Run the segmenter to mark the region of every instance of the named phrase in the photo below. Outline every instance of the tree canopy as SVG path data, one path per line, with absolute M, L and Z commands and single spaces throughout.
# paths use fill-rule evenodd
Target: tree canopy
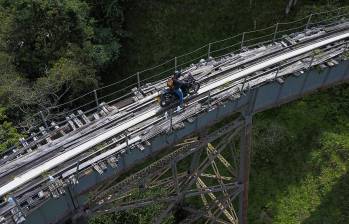
M 0 29 L 0 102 L 8 108 L 12 117 L 21 118 L 24 114 L 56 104 L 65 100 L 70 99 L 97 86 L 100 74 L 118 58 L 120 46 L 119 40 L 123 15 L 119 7 L 119 1 L 100 1 L 68 0 L 57 1 L 51 0 L 20 0 L 16 1 L 0 0 L 0 18 L 2 22 Z
M 21 136 L 17 131 L 12 125 L 12 124 L 7 118 L 5 114 L 5 110 L 0 104 L 0 152 L 4 151 L 5 150 L 18 143 L 18 141 Z

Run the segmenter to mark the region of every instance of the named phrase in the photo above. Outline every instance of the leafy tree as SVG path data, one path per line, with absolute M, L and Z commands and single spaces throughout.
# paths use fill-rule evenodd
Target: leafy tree
M 0 152 L 1 152 L 7 149 L 11 146 L 17 143 L 19 138 L 22 137 L 12 125 L 12 123 L 8 121 L 6 116 L 5 114 L 5 110 L 0 104 Z
M 101 215 L 94 217 L 90 220 L 89 219 L 89 224 L 116 224 L 120 223 L 125 224 L 133 224 L 138 223 L 138 220 L 137 215 L 129 212 L 122 211 L 122 212 L 115 213 L 103 215 Z
M 124 211 L 116 212 L 108 214 L 96 216 L 89 220 L 89 224 L 132 224 L 146 224 L 151 223 L 153 219 L 159 215 L 162 209 L 166 208 L 166 205 L 159 203 L 152 203 L 154 204 L 141 208 L 137 208 Z M 123 200 L 127 201 L 142 199 L 149 197 L 156 197 L 163 194 L 167 191 L 159 188 L 155 188 L 150 190 L 144 191 L 139 191 L 135 192 L 128 198 Z M 170 215 L 162 222 L 169 224 L 174 222 L 174 215 Z
M 118 1 L 110 1 L 101 2 L 77 0 L 50 1 L 44 0 L 22 0 L 16 1 L 0 0 L 0 18 L 3 23 L 0 29 L 0 102 L 8 108 L 8 112 L 11 118 L 17 120 L 50 106 L 58 104 L 73 98 L 82 93 L 97 87 L 99 77 L 109 65 L 117 60 L 120 46 L 119 40 L 121 25 L 123 18 Z
M 38 0 L 36 1 L 24 0 L 18 1 L 9 1 L 3 4 L 14 16 L 14 21 L 15 25 L 10 35 L 10 39 L 9 50 L 14 49 L 15 60 L 14 62 L 19 71 L 29 78 L 37 78 L 47 73 L 52 65 L 64 54 L 69 47 L 69 43 L 74 43 L 78 44 L 80 48 L 84 48 L 84 43 L 92 38 L 93 34 L 92 20 L 88 18 L 89 9 L 87 3 L 78 0 L 60 1 L 54 1 Z

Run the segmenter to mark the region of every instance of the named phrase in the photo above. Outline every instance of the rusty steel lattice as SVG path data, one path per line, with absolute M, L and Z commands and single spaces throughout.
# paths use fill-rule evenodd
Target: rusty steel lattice
M 90 204 L 91 214 L 101 214 L 110 213 L 152 205 L 155 203 L 162 206 L 162 211 L 153 218 L 153 223 L 163 223 L 171 212 L 179 210 L 185 214 L 179 223 L 247 223 L 248 181 L 250 161 L 251 139 L 251 133 L 252 123 L 251 116 L 240 116 L 228 124 L 210 133 L 206 131 L 200 133 L 198 137 L 191 137 L 178 144 L 165 156 L 124 179 L 116 178 L 96 190 Z M 240 141 L 236 138 L 240 134 Z

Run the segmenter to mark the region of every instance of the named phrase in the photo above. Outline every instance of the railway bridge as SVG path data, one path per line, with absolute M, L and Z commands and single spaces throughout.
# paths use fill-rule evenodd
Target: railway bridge
M 0 177 L 0 223 L 26 223 L 31 224 L 66 223 L 70 220 L 82 224 L 82 217 L 149 206 L 159 205 L 163 210 L 153 218 L 153 223 L 164 223 L 172 211 L 182 215 L 180 223 L 247 223 L 247 216 L 252 124 L 254 114 L 300 98 L 314 91 L 346 82 L 349 78 L 348 44 L 349 36 L 349 23 L 345 7 L 332 11 L 312 14 L 300 20 L 288 23 L 278 23 L 270 27 L 243 33 L 226 39 L 210 43 L 194 51 L 174 58 L 162 64 L 135 74 L 121 81 L 93 91 L 75 100 L 51 107 L 38 113 L 29 138 L 20 140 L 20 146 L 12 148 L 1 154 Z M 185 109 L 178 112 L 173 107 L 161 108 L 157 100 L 166 86 L 166 79 L 177 69 L 182 69 L 184 76 L 190 74 L 202 85 L 197 94 L 188 97 Z M 67 111 L 67 105 L 74 105 L 78 107 Z M 115 92 L 106 91 L 107 88 L 119 89 Z

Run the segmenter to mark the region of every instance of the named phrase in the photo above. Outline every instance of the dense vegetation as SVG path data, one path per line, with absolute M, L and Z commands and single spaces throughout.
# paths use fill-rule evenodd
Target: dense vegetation
M 1 75 L 0 90 L 0 104 L 7 109 L 11 118 L 19 120 L 33 112 L 58 103 L 76 96 L 98 85 L 98 80 L 101 74 L 118 58 L 120 45 L 119 40 L 123 15 L 118 6 L 118 1 L 89 1 L 77 0 L 53 1 L 39 0 L 35 1 L 27 0 L 10 1 L 6 0 L 0 0 L 0 19 L 2 23 L 0 30 L 0 71 Z
M 11 122 L 9 122 L 5 113 L 5 109 L 1 107 L 0 108 L 0 151 L 6 150 L 7 149 L 17 143 L 20 137 L 22 137 L 13 126 Z
M 285 16 L 285 8 L 288 1 L 240 1 L 222 0 L 218 1 L 206 0 L 137 0 L 132 1 L 112 0 L 64 0 L 58 1 L 36 0 L 0 0 L 0 19 L 2 23 L 0 27 L 0 151 L 17 142 L 20 135 L 14 126 L 19 127 L 23 119 L 35 111 L 64 101 L 105 83 L 109 83 L 174 56 L 196 48 L 206 43 L 248 30 L 265 27 L 278 21 L 289 21 L 306 14 L 311 10 L 320 10 L 346 4 L 349 1 L 324 0 L 320 1 L 302 0 Z M 344 86 L 313 95 L 283 107 L 259 114 L 254 119 L 254 142 L 249 214 L 251 223 L 346 223 L 349 217 L 349 179 L 347 170 L 349 166 L 349 116 L 347 112 L 349 108 L 349 86 Z M 156 205 L 145 210 L 136 210 L 96 218 L 90 223 L 99 224 L 122 223 L 148 223 L 151 215 L 159 209 Z
M 251 203 L 249 210 L 251 223 L 271 223 L 270 219 L 275 223 L 346 223 L 349 216 L 348 190 L 349 184 L 348 174 L 349 162 L 349 117 L 347 111 L 349 107 L 349 85 L 343 87 L 332 89 L 290 104 L 281 108 L 259 114 L 255 119 L 253 157 L 253 167 L 251 177 L 250 199 Z

